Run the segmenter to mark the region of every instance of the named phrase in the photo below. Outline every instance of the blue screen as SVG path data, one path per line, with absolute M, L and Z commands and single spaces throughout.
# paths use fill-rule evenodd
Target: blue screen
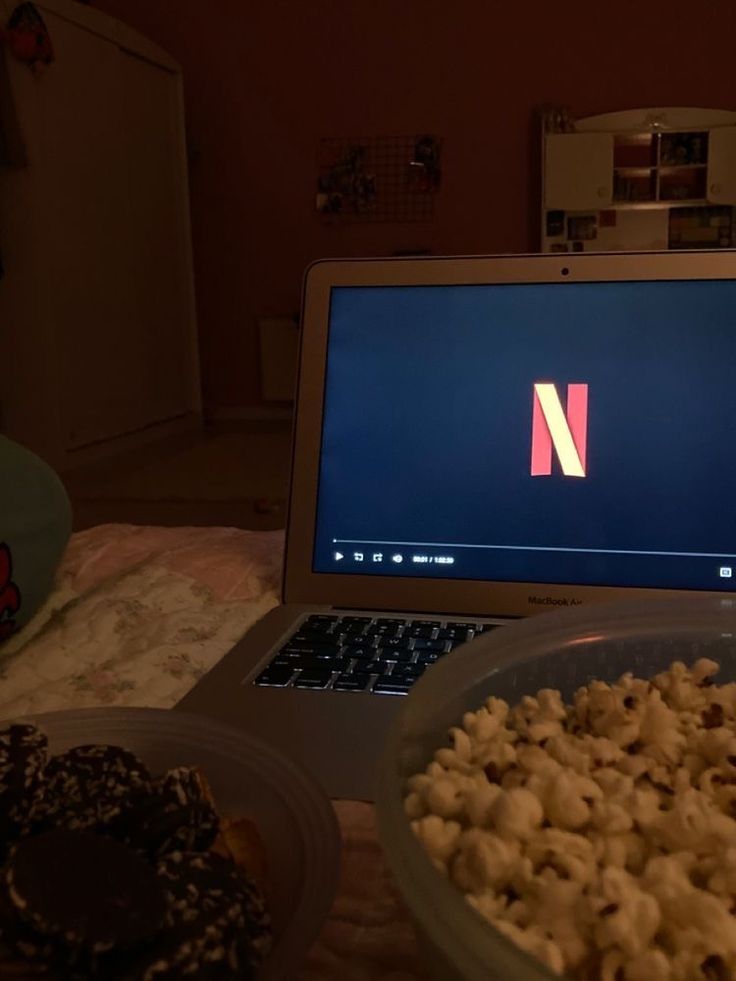
M 736 576 L 736 282 L 727 281 L 635 282 L 334 288 L 331 299 L 313 571 L 486 580 L 732 590 Z M 586 386 L 576 417 L 568 400 L 568 385 Z M 550 465 L 534 474 L 532 443 Z M 570 444 L 583 475 L 570 473 Z M 540 409 L 541 391 L 547 391 L 546 409 Z

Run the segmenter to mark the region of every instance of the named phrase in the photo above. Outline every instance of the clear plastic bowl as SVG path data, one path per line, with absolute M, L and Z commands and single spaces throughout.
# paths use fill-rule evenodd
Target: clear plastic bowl
M 377 805 L 378 830 L 388 864 L 415 923 L 432 977 L 448 981 L 551 981 L 554 975 L 488 924 L 465 901 L 461 893 L 434 868 L 414 836 L 402 807 L 407 777 L 424 769 L 438 748 L 447 745 L 448 728 L 461 723 L 464 712 L 479 709 L 487 697 L 494 694 L 512 704 L 544 687 L 558 688 L 567 702 L 577 688 L 596 678 L 611 682 L 627 671 L 645 678 L 667 668 L 674 659 L 691 663 L 699 657 L 709 657 L 722 664 L 716 683 L 736 680 L 736 600 L 701 597 L 672 600 L 626 601 L 543 614 L 488 632 L 439 662 L 418 681 L 405 701 L 387 740 L 381 767 Z
M 336 817 L 329 799 L 304 771 L 263 743 L 245 733 L 184 712 L 141 708 L 113 708 L 52 712 L 23 718 L 42 727 L 49 737 L 50 751 L 55 753 L 83 743 L 106 743 L 120 745 L 137 753 L 154 773 L 179 765 L 201 765 L 222 814 L 248 817 L 256 823 L 265 846 L 267 866 L 267 889 L 274 929 L 274 947 L 258 975 L 258 981 L 294 978 L 327 915 L 336 891 L 339 862 L 340 838 Z

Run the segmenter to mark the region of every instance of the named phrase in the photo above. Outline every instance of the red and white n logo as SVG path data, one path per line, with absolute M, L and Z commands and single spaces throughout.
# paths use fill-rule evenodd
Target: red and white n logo
M 567 412 L 563 410 L 555 385 L 550 383 L 535 383 L 533 398 L 531 476 L 550 475 L 552 471 L 552 449 L 553 443 L 564 476 L 586 477 L 586 461 L 588 385 L 583 383 L 567 385 Z

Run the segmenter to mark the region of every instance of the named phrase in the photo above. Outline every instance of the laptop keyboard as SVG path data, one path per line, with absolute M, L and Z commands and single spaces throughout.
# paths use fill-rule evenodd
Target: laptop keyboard
M 404 695 L 428 667 L 460 645 L 501 624 L 431 619 L 373 617 L 369 616 L 317 614 L 307 617 L 280 648 L 263 672 L 254 680 L 257 685 L 272 687 L 342 691 L 369 691 L 377 694 Z

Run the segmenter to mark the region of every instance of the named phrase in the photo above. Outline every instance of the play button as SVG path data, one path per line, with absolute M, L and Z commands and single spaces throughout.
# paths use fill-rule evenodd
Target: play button
M 334 557 L 335 561 L 339 561 L 343 559 L 344 557 L 343 553 L 337 551 L 334 553 Z

